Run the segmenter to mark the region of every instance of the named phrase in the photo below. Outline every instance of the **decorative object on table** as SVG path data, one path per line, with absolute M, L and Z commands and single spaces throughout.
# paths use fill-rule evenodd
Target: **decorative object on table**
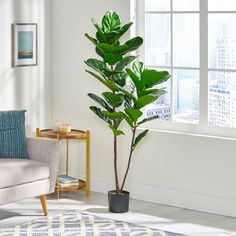
M 131 235 L 142 235 L 165 236 L 185 236 L 182 234 L 174 233 L 153 228 L 147 227 L 137 224 L 130 223 L 102 217 L 81 212 L 77 211 L 68 211 L 60 215 L 56 216 L 52 216 L 40 218 L 27 223 L 23 223 L 19 225 L 7 227 L 6 228 L 2 227 L 0 230 L 1 235 L 41 235 L 102 235 L 106 236 Z
M 79 179 L 78 183 L 72 185 L 71 183 L 68 187 L 68 183 L 60 183 L 59 178 L 57 182 L 55 190 L 56 190 L 58 199 L 59 199 L 59 192 L 62 191 L 66 191 L 81 190 L 85 189 L 86 193 L 86 197 L 90 195 L 90 132 L 88 129 L 86 132 L 81 130 L 73 129 L 68 133 L 62 134 L 58 132 L 56 133 L 51 129 L 40 130 L 38 127 L 36 130 L 36 136 L 61 140 L 61 139 L 65 139 L 66 141 L 66 174 L 67 178 L 74 178 L 69 176 L 69 141 L 70 139 L 77 140 L 85 140 L 86 142 L 86 180 L 81 180 Z
M 55 132 L 59 132 L 59 127 L 61 123 L 59 122 L 57 122 L 53 125 L 52 130 Z
M 35 23 L 14 23 L 16 24 L 12 24 L 12 65 L 13 67 L 26 66 L 34 66 L 38 65 L 37 38 L 37 24 Z
M 80 185 L 80 180 L 76 181 L 78 182 L 70 183 L 63 183 L 59 182 L 57 183 L 59 188 L 73 188 L 71 189 L 76 188 L 78 188 Z
M 80 180 L 71 176 L 65 175 L 59 175 L 58 178 L 58 185 L 61 187 L 78 187 L 80 183 Z
M 145 68 L 144 64 L 140 62 L 133 62 L 137 57 L 126 55 L 139 48 L 143 44 L 143 39 L 137 36 L 122 44 L 120 40 L 124 34 L 128 31 L 132 24 L 132 22 L 122 26 L 120 17 L 114 11 L 108 11 L 102 19 L 101 27 L 93 18 L 92 22 L 97 30 L 95 38 L 85 34 L 95 47 L 95 51 L 101 59 L 89 59 L 84 62 L 94 71 L 86 70 L 88 73 L 102 83 L 108 91 L 102 92 L 102 98 L 90 92 L 88 96 L 101 106 L 91 106 L 90 108 L 97 116 L 107 123 L 113 134 L 114 164 L 115 183 L 116 189 L 108 192 L 109 200 L 109 210 L 112 212 L 123 213 L 128 211 L 128 197 L 124 197 L 128 192 L 124 191 L 124 187 L 131 162 L 133 152 L 140 142 L 148 134 L 148 128 L 137 135 L 137 128 L 142 124 L 151 120 L 158 119 L 158 114 L 148 118 L 143 117 L 142 109 L 156 100 L 166 92 L 163 88 L 155 87 L 168 80 L 170 74 L 165 71 L 158 71 Z M 117 163 L 117 141 L 119 135 L 124 135 L 124 133 L 119 127 L 124 120 L 130 128 L 132 135 L 131 145 L 129 153 L 128 162 L 123 181 L 119 183 Z M 131 63 L 132 65 L 128 68 Z
M 70 132 L 71 132 L 71 125 L 70 124 L 66 124 L 62 123 L 63 124 L 59 124 L 59 132 L 62 134 L 66 134 Z
M 27 148 L 26 136 L 25 131 L 25 114 L 26 110 L 13 110 L 11 111 L 1 111 L 0 114 L 0 158 L 14 158 L 29 159 Z
M 59 175 L 58 177 L 58 181 L 61 183 L 69 184 L 70 183 L 76 183 L 80 180 L 71 176 L 65 175 Z

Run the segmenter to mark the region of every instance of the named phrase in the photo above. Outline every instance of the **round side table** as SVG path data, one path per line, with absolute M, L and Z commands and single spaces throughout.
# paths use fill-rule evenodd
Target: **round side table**
M 85 190 L 87 196 L 91 195 L 90 194 L 90 132 L 89 130 L 85 131 L 74 129 L 71 130 L 71 132 L 63 134 L 59 133 L 60 132 L 55 132 L 51 129 L 47 129 L 41 130 L 38 127 L 36 130 L 36 137 L 42 137 L 56 139 L 60 140 L 65 138 L 66 142 L 66 175 L 68 175 L 69 169 L 69 139 L 84 140 L 86 141 L 86 180 L 79 180 L 79 186 L 68 186 L 66 187 L 60 186 L 58 181 L 57 181 L 55 189 L 57 192 L 57 196 L 59 200 L 59 192 L 64 191 Z

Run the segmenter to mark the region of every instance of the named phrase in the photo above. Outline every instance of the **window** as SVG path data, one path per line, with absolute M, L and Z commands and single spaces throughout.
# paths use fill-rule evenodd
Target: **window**
M 162 70 L 168 70 L 172 76 L 170 80 L 163 85 L 168 92 L 152 104 L 150 104 L 144 112 L 147 117 L 158 113 L 161 120 L 151 122 L 151 128 L 166 129 L 174 130 L 236 137 L 236 102 L 236 29 L 235 25 L 236 19 L 236 0 L 136 0 L 136 13 L 137 33 L 145 38 L 144 50 L 139 52 L 140 57 L 144 60 L 147 67 Z
M 208 33 L 208 61 L 209 69 L 208 82 L 209 80 L 208 89 L 208 102 L 209 106 L 208 111 L 208 121 L 210 126 L 219 126 L 236 128 L 236 75 L 234 71 L 236 68 L 236 31 L 235 27 L 236 17 L 236 13 L 223 12 L 212 12 L 210 11 L 208 15 L 208 22 L 209 26 Z M 209 0 L 209 10 L 216 11 L 220 7 L 230 9 L 229 7 L 236 9 L 235 1 L 226 1 L 228 4 L 228 8 L 220 0 L 218 5 L 213 4 L 211 0 Z

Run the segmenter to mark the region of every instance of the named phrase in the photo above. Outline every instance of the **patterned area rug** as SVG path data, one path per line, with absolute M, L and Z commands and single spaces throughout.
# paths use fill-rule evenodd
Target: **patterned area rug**
M 77 211 L 69 211 L 59 216 L 55 216 L 43 217 L 28 223 L 23 224 L 7 228 L 8 229 L 0 229 L 0 235 L 3 236 L 18 236 L 16 235 L 23 236 L 77 236 L 147 236 L 151 235 L 156 236 L 182 236 L 184 235 L 159 230 L 146 227 L 139 225 L 115 220 L 101 217 L 84 213 Z

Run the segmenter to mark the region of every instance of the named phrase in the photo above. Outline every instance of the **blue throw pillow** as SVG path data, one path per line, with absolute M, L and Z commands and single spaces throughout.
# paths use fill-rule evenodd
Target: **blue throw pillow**
M 14 110 L 12 111 L 1 111 L 0 114 L 0 157 L 3 158 L 14 158 L 29 159 L 28 153 L 27 150 L 27 146 L 25 130 L 25 114 L 26 110 Z

